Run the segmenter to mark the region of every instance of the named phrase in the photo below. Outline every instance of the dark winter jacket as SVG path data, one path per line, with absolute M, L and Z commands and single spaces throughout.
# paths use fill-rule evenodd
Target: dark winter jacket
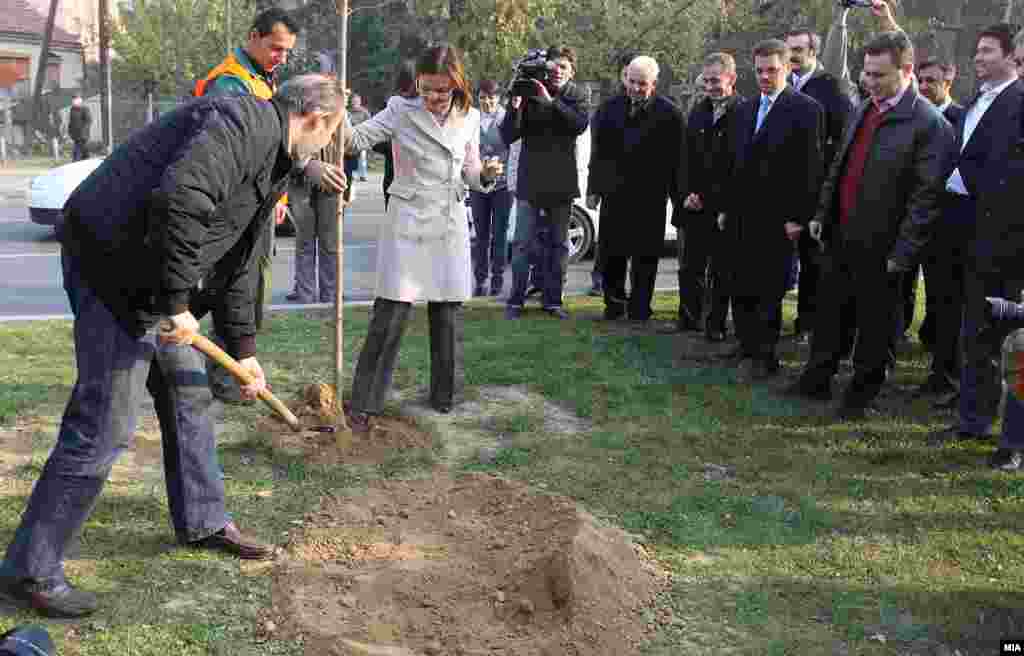
M 91 114 L 89 109 L 83 105 L 78 107 L 72 106 L 69 111 L 68 128 L 68 134 L 71 139 L 76 142 L 85 141 L 89 139 L 92 120 Z
M 680 179 L 684 177 L 684 141 L 685 123 L 682 113 L 676 105 L 662 96 L 653 96 L 645 108 L 630 117 L 630 98 L 621 95 L 612 98 L 603 105 L 591 127 L 594 136 L 589 167 L 588 194 L 602 197 L 600 243 L 602 254 L 618 256 L 658 256 L 664 248 L 666 207 L 669 199 L 678 197 Z
M 930 237 L 932 225 L 940 215 L 939 192 L 944 161 L 953 146 L 953 129 L 934 106 L 911 87 L 897 105 L 885 113 L 872 141 L 860 183 L 854 210 L 844 226 L 839 226 L 839 195 L 849 153 L 865 113 L 873 100 L 864 101 L 856 110 L 847 126 L 828 178 L 822 188 L 816 219 L 824 225 L 826 239 L 836 248 L 855 252 L 866 259 L 885 258 L 895 261 L 908 271 Z
M 672 223 L 677 227 L 684 227 L 687 216 L 710 214 L 714 217 L 728 205 L 722 195 L 730 174 L 734 155 L 734 144 L 730 141 L 735 132 L 733 125 L 736 115 L 736 107 L 745 100 L 737 94 L 727 101 L 728 107 L 718 122 L 714 122 L 712 102 L 706 98 L 695 105 L 689 116 L 686 129 L 687 165 L 685 182 L 682 186 L 681 201 L 692 193 L 701 196 L 703 210 L 696 214 L 684 209 L 680 201 L 674 208 Z
M 819 67 L 799 91 L 817 100 L 824 111 L 823 156 L 825 168 L 823 175 L 826 175 L 840 145 L 845 126 L 854 108 L 852 101 L 845 91 L 839 79 Z
M 287 151 L 288 135 L 287 112 L 275 102 L 245 96 L 200 98 L 182 106 L 134 134 L 131 139 L 117 148 L 74 192 L 65 205 L 64 247 L 77 259 L 87 284 L 97 293 L 128 333 L 142 335 L 160 316 L 177 314 L 190 309 L 199 279 L 211 276 L 226 281 L 211 301 L 214 318 L 231 354 L 239 358 L 251 356 L 255 350 L 253 249 L 262 231 L 269 228 L 268 215 L 285 189 L 293 165 Z
M 575 152 L 576 138 L 586 130 L 589 122 L 589 110 L 575 84 L 569 81 L 548 105 L 534 98 L 525 99 L 518 110 L 508 107 L 500 128 L 502 138 L 508 146 L 522 137 L 523 144 L 518 165 L 516 198 L 530 202 L 539 207 L 551 207 L 568 203 L 579 196 L 579 176 Z

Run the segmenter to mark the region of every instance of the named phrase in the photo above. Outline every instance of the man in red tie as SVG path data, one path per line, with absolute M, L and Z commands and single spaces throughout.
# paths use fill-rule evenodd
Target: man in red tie
M 886 379 L 894 313 L 901 313 L 900 291 L 902 275 L 909 270 L 926 241 L 929 227 L 939 215 L 938 186 L 944 160 L 954 140 L 952 128 L 933 104 L 911 87 L 914 52 L 908 36 L 901 32 L 882 32 L 865 47 L 863 77 L 870 96 L 858 107 L 848 125 L 820 197 L 818 211 L 810 226 L 811 235 L 833 250 L 835 264 L 825 277 L 810 361 L 791 393 L 819 400 L 831 399 L 831 382 L 842 354 L 843 315 L 857 317 L 857 344 L 854 360 L 854 376 L 845 394 L 837 417 L 842 420 L 862 418 Z

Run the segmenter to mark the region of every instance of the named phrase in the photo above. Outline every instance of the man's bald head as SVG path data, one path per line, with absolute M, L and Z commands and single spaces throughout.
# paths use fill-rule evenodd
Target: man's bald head
M 660 74 L 660 69 L 655 59 L 648 56 L 638 56 L 631 61 L 627 69 L 627 76 L 631 71 L 642 75 L 655 82 Z

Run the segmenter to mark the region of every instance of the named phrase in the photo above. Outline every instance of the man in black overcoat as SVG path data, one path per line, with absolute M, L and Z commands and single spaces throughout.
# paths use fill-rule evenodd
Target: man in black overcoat
M 921 395 L 950 395 L 955 392 L 959 379 L 960 364 L 959 343 L 963 280 L 963 234 L 957 227 L 955 198 L 951 197 L 950 210 L 949 222 L 940 219 L 934 229 L 932 240 L 920 258 L 925 280 L 926 314 L 918 333 L 921 341 L 932 353 L 931 373 L 917 392 Z M 961 122 L 966 110 L 949 95 L 957 72 L 954 64 L 935 59 L 931 59 L 918 63 L 916 70 L 920 93 L 935 105 L 955 130 L 962 127 Z M 904 330 L 912 324 L 918 276 L 915 268 L 904 282 Z
M 679 230 L 678 248 L 679 266 L 679 306 L 676 332 L 704 330 L 708 342 L 724 341 L 729 303 L 728 289 L 723 277 L 725 235 L 717 227 L 716 219 L 725 202 L 722 191 L 727 185 L 732 166 L 734 149 L 731 141 L 737 108 L 744 98 L 735 93 L 736 65 L 734 58 L 727 53 L 717 52 L 705 57 L 702 74 L 704 97 L 693 106 L 687 121 L 686 138 L 684 202 L 673 206 L 672 224 Z M 705 300 L 709 301 L 709 307 L 705 308 Z
M 790 62 L 793 70 L 788 81 L 794 89 L 817 100 L 824 112 L 823 151 L 823 179 L 834 157 L 846 123 L 853 108 L 852 101 L 838 78 L 825 70 L 818 60 L 818 54 L 821 50 L 821 37 L 816 33 L 806 29 L 796 29 L 787 33 L 786 42 L 790 49 Z M 800 265 L 797 316 L 794 328 L 798 338 L 806 342 L 814 325 L 814 315 L 817 308 L 821 274 L 818 245 L 805 230 L 798 241 Z
M 592 128 L 594 132 L 587 195 L 600 197 L 601 209 L 599 249 L 605 259 L 605 318 L 616 319 L 626 316 L 631 320 L 647 321 L 652 313 L 651 305 L 659 258 L 664 246 L 667 201 L 678 193 L 680 169 L 683 165 L 684 120 L 681 112 L 675 104 L 656 93 L 658 66 L 654 59 L 642 55 L 631 62 L 626 74 L 627 94 L 613 99 L 606 104 Z M 632 259 L 634 285 L 627 304 L 625 290 L 627 264 Z
M 754 61 L 760 94 L 737 107 L 735 126 L 735 159 L 724 196 L 729 204 L 719 217 L 720 227 L 728 232 L 733 315 L 740 347 L 726 357 L 750 361 L 750 372 L 754 378 L 764 378 L 776 374 L 779 366 L 775 351 L 781 327 L 781 303 L 785 292 L 787 267 L 802 231 L 813 216 L 823 170 L 822 149 L 823 112 L 817 101 L 788 87 L 789 49 L 783 41 L 773 39 L 760 42 L 754 49 Z

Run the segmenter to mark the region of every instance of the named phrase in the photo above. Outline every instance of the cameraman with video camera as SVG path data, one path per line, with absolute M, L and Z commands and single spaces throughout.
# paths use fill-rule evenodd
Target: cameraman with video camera
M 562 305 L 568 224 L 573 200 L 580 194 L 575 148 L 576 138 L 587 129 L 589 111 L 573 80 L 576 69 L 576 53 L 571 47 L 555 47 L 544 51 L 532 51 L 518 64 L 515 78 L 509 92 L 510 102 L 500 130 L 503 141 L 509 145 L 522 138 L 516 193 L 516 229 L 512 245 L 513 284 L 506 310 L 506 319 L 517 319 L 521 316 L 529 278 L 529 246 L 537 237 L 538 258 L 544 284 L 542 303 L 545 312 L 559 319 L 569 319 Z

